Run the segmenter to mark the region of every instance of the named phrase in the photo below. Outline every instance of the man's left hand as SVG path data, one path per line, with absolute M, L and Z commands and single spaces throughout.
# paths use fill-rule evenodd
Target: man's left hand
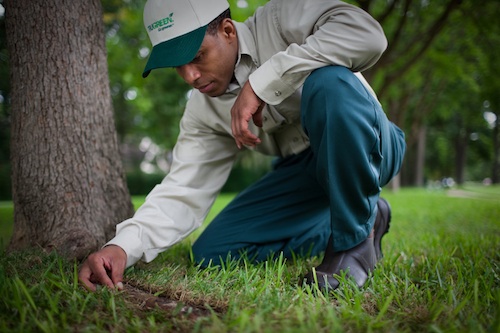
M 256 126 L 262 127 L 262 110 L 265 104 L 254 92 L 248 80 L 244 85 L 231 110 L 232 122 L 232 132 L 236 142 L 236 145 L 241 149 L 243 145 L 245 145 L 253 147 L 260 143 L 261 141 L 256 135 L 249 130 L 249 122 L 251 118 Z

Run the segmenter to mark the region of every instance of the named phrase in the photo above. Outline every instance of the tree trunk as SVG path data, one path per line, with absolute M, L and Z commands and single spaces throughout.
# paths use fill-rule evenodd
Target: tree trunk
M 493 158 L 492 177 L 491 179 L 493 184 L 498 184 L 500 181 L 500 113 L 496 113 L 496 119 L 495 126 L 493 129 Z
M 80 259 L 99 247 L 114 234 L 114 225 L 134 213 L 124 176 L 118 148 L 110 96 L 101 2 L 96 0 L 5 0 L 7 37 L 11 68 L 12 101 L 11 161 L 14 210 L 14 232 L 8 248 L 12 250 L 36 246 L 56 250 L 67 257 Z
M 468 145 L 467 138 L 461 137 L 457 137 L 455 147 L 455 171 L 456 183 L 459 185 L 463 185 L 465 181 L 466 160 L 467 156 L 467 147 Z
M 460 116 L 457 116 L 456 123 L 457 121 L 457 133 L 455 139 L 455 180 L 458 185 L 463 185 L 465 180 L 465 176 L 466 160 L 467 152 L 469 137 L 469 133 L 463 124 L 464 122 Z
M 415 185 L 420 187 L 424 186 L 425 178 L 424 180 L 425 174 L 424 176 L 425 162 L 426 145 L 427 131 L 427 125 L 421 125 L 418 131 L 417 151 L 416 155 L 415 174 Z

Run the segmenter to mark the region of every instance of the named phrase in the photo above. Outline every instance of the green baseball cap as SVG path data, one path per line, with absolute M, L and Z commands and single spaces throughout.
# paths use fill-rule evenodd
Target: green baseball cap
M 153 48 L 142 75 L 144 78 L 148 76 L 151 70 L 159 68 L 182 66 L 192 61 L 196 55 L 204 38 L 208 24 L 223 12 L 229 8 L 228 0 L 147 0 L 144 10 L 144 24 L 152 44 Z

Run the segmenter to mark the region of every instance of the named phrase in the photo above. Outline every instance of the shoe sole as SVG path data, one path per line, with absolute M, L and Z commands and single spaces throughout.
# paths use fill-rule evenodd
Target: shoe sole
M 381 219 L 378 218 L 379 215 L 377 213 L 377 218 L 375 224 L 375 233 L 374 244 L 376 253 L 377 261 L 381 260 L 383 257 L 382 249 L 381 247 L 382 237 L 389 231 L 391 218 L 391 207 L 389 203 L 383 198 L 379 198 L 378 203 L 377 201 L 378 210 L 380 213 Z M 382 207 L 383 204 L 386 207 Z

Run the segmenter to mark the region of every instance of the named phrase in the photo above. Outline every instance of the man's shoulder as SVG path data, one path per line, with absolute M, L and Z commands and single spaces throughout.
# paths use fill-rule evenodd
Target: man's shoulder
M 303 42 L 303 37 L 309 35 L 314 28 L 318 21 L 321 21 L 321 17 L 326 16 L 333 11 L 354 7 L 340 0 L 271 0 L 255 11 L 253 16 L 249 17 L 244 23 L 248 26 L 254 35 L 258 34 L 266 35 L 274 33 L 285 41 L 292 43 Z

